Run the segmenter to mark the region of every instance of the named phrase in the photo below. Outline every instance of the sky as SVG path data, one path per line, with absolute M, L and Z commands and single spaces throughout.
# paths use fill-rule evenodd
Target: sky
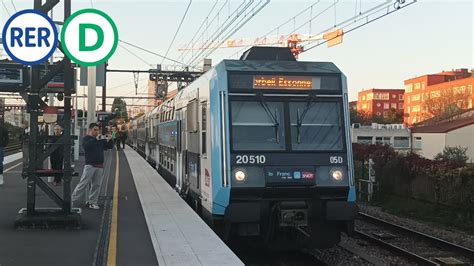
M 367 88 L 403 88 L 403 81 L 416 76 L 460 68 L 474 68 L 473 37 L 473 20 L 474 6 L 471 0 L 419 0 L 413 4 L 345 35 L 342 44 L 329 48 L 323 44 L 300 55 L 299 61 L 329 61 L 334 63 L 347 75 L 350 100 L 356 100 L 358 91 Z M 176 31 L 190 0 L 167 1 L 159 0 L 73 0 L 73 11 L 93 7 L 104 11 L 111 16 L 117 25 L 120 39 L 150 50 L 161 55 L 165 54 Z M 386 0 L 330 0 L 308 1 L 273 0 L 232 36 L 234 39 L 243 38 L 247 39 L 262 36 L 313 4 L 312 12 L 308 10 L 278 30 L 279 35 L 289 33 L 315 15 L 336 3 L 336 9 L 331 8 L 308 24 L 298 29 L 298 33 L 318 33 L 356 14 L 384 2 Z M 186 45 L 191 40 L 216 0 L 193 0 L 174 43 L 168 53 L 168 57 L 185 61 L 177 49 Z M 120 46 L 109 62 L 109 69 L 148 69 L 158 64 L 170 65 L 174 63 L 125 45 L 125 47 L 146 61 L 144 62 L 132 55 Z M 108 74 L 108 95 L 136 95 L 132 74 L 113 74 Z M 229 13 L 240 5 L 243 1 L 231 0 L 225 5 L 225 0 L 218 0 L 215 11 L 222 6 L 221 11 L 212 24 L 208 18 L 208 30 L 197 35 L 203 40 L 222 25 Z M 18 10 L 32 8 L 32 0 L 2 0 L 0 23 L 2 27 L 10 14 L 14 12 L 12 2 Z M 240 49 L 219 49 L 210 56 L 214 65 L 226 58 L 235 58 L 241 54 L 236 54 Z M 146 91 L 147 75 L 141 73 L 138 88 L 139 94 Z M 54 20 L 61 20 L 61 4 L 54 11 Z M 276 30 L 270 36 L 277 35 Z M 134 103 L 146 104 L 142 101 Z

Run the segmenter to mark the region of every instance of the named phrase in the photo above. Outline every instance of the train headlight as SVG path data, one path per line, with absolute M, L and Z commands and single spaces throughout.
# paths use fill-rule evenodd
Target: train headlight
M 246 181 L 247 177 L 247 176 L 245 171 L 241 169 L 242 170 L 238 170 L 234 172 L 234 178 L 237 182 L 242 183 Z
M 330 177 L 334 180 L 332 181 L 338 182 L 342 181 L 344 178 L 344 174 L 342 170 L 343 169 L 337 168 L 332 168 L 330 172 Z

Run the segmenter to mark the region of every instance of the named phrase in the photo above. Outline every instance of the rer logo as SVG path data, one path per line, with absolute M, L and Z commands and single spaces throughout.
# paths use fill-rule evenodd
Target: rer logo
M 64 53 L 73 61 L 84 66 L 92 66 L 101 64 L 110 58 L 116 50 L 118 43 L 118 32 L 115 24 L 111 18 L 103 12 L 95 9 L 84 9 L 78 11 L 70 16 L 65 22 L 61 32 L 60 37 Z M 31 65 L 40 64 L 52 56 L 58 44 L 58 31 L 53 21 L 45 14 L 35 10 L 23 10 L 10 17 L 3 29 L 3 45 L 8 55 L 17 62 L 26 65 Z
M 53 21 L 43 13 L 33 10 L 22 10 L 10 17 L 3 28 L 2 37 L 3 35 L 2 41 L 5 50 L 10 57 L 17 62 L 26 65 L 33 65 L 38 64 L 44 61 L 53 54 L 58 42 L 58 33 Z

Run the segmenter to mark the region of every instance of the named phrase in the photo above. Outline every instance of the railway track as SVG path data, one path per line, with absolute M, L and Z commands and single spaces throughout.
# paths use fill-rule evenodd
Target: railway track
M 5 156 L 16 153 L 20 151 L 21 151 L 22 145 L 22 143 L 18 141 L 19 142 L 11 142 L 6 148 L 5 146 L 4 153 L 5 151 Z
M 418 264 L 429 265 L 442 265 L 446 264 L 453 265 L 474 265 L 474 250 L 414 230 L 360 212 L 355 231 L 357 236 L 390 251 L 406 258 Z

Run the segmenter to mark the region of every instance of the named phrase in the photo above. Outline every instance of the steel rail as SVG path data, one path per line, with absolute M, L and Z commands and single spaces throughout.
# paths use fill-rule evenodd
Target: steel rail
M 370 222 L 370 223 L 388 227 L 396 231 L 403 233 L 411 234 L 436 244 L 437 246 L 445 248 L 453 252 L 458 253 L 473 260 L 474 260 L 474 250 L 433 236 L 399 225 L 370 215 L 365 213 L 359 212 L 359 217 L 361 217 L 366 221 Z
M 387 228 L 396 232 L 409 236 L 414 236 L 431 243 L 436 247 L 444 249 L 447 251 L 461 255 L 473 261 L 474 259 L 474 250 L 427 234 L 378 218 L 365 213 L 359 212 L 359 220 L 375 225 Z M 424 264 L 438 265 L 438 263 L 409 251 L 384 241 L 374 236 L 369 235 L 359 230 L 355 230 L 356 234 L 363 238 L 392 250 L 398 253 L 405 255 L 410 258 Z
M 367 234 L 363 232 L 358 230 L 354 230 L 355 233 L 360 237 L 371 242 L 388 249 L 409 259 L 413 261 L 422 265 L 439 265 L 439 264 L 423 257 L 411 252 L 407 250 L 396 246 L 382 240 L 373 236 Z

